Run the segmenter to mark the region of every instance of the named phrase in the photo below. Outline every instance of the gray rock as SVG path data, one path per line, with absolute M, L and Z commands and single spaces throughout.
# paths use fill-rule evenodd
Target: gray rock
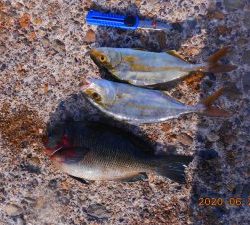
M 57 39 L 52 42 L 52 46 L 54 50 L 60 53 L 64 53 L 66 51 L 65 46 L 65 44 L 61 41 Z
M 43 38 L 42 40 L 41 38 L 41 42 L 44 48 L 48 48 L 50 45 L 50 43 L 48 39 L 47 38 Z
M 208 134 L 207 135 L 207 139 L 212 142 L 214 142 L 218 140 L 219 140 L 220 137 L 216 134 L 212 132 Z
M 89 216 L 99 219 L 106 219 L 108 218 L 110 213 L 109 212 L 104 205 L 100 204 L 94 204 L 90 205 L 87 209 L 86 212 Z

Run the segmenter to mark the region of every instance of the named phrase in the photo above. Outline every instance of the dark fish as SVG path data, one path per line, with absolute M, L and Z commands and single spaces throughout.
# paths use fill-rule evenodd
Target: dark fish
M 58 168 L 72 176 L 82 178 L 88 180 L 116 180 L 125 181 L 138 176 L 144 172 L 155 172 L 181 183 L 185 183 L 185 168 L 192 160 L 191 156 L 170 155 L 161 156 L 155 155 L 151 146 L 146 142 L 135 136 L 120 129 L 109 126 L 104 124 L 72 122 L 73 123 L 61 124 L 50 130 L 47 145 L 47 153 L 52 153 L 51 158 Z

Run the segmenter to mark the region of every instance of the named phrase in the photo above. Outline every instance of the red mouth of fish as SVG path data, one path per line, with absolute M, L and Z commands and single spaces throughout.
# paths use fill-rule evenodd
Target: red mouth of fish
M 69 139 L 66 135 L 64 135 L 61 141 L 53 148 L 49 148 L 49 147 L 44 150 L 45 153 L 53 160 L 52 156 L 57 152 L 64 148 L 72 147 L 71 146 Z
M 61 163 L 63 163 L 69 159 L 71 159 L 75 157 L 76 157 L 77 154 L 74 148 L 69 148 L 61 154 L 56 154 L 56 151 L 51 157 L 50 155 L 50 159 L 60 164 Z M 60 150 L 59 148 L 58 152 Z
M 53 155 L 64 147 L 63 145 L 58 145 L 54 148 L 47 148 L 43 151 L 50 157 L 54 156 Z

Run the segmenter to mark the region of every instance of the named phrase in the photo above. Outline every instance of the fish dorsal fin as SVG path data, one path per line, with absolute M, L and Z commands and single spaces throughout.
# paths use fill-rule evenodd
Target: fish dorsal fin
M 186 62 L 188 61 L 186 60 L 185 59 L 185 58 L 179 54 L 176 50 L 168 50 L 164 52 L 166 52 L 166 53 L 176 57 Z

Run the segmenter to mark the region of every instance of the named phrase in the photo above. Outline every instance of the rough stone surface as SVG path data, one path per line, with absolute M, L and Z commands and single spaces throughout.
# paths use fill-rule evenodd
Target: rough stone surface
M 248 50 L 244 52 L 243 55 L 242 60 L 243 58 L 243 62 L 249 65 L 250 65 L 250 50 Z
M 243 8 L 246 2 L 245 0 L 224 0 L 224 2 L 226 9 L 231 10 L 235 10 Z
M 22 212 L 21 208 L 14 204 L 7 204 L 4 208 L 4 210 L 8 216 L 17 216 L 21 214 Z
M 244 75 L 242 81 L 243 86 L 243 90 L 244 90 L 246 94 L 250 91 L 250 73 L 249 72 L 245 74 Z
M 0 0 L 0 168 L 0 224 L 35 224 L 39 225 L 52 224 L 66 225 L 71 224 L 195 224 L 199 225 L 208 224 L 250 224 L 250 207 L 246 205 L 249 197 L 249 157 L 250 139 L 249 82 L 249 23 L 248 18 L 250 6 L 248 0 L 172 0 L 166 1 L 156 0 L 150 1 L 138 0 L 134 1 L 36 0 Z M 187 104 L 196 104 L 222 86 L 228 87 L 224 95 L 215 104 L 231 112 L 230 118 L 210 118 L 200 115 L 190 114 L 164 123 L 136 126 L 114 122 L 102 115 L 85 101 L 80 92 L 86 77 L 111 77 L 104 71 L 100 71 L 86 53 L 92 47 L 104 46 L 141 48 L 154 51 L 161 51 L 167 49 L 175 49 L 186 59 L 194 63 L 205 61 L 213 53 L 220 48 L 228 45 L 232 46 L 232 53 L 223 59 L 222 63 L 233 63 L 239 68 L 231 73 L 201 75 L 199 73 L 167 89 L 167 93 Z M 162 177 L 150 173 L 147 180 L 130 183 L 100 182 L 82 183 L 58 171 L 43 153 L 42 135 L 46 130 L 46 123 L 69 118 L 79 120 L 92 119 L 96 120 L 104 119 L 151 140 L 157 152 L 193 155 L 195 159 L 186 170 L 187 184 L 182 186 Z M 168 33 L 142 30 L 128 31 L 111 28 L 89 26 L 85 22 L 86 13 L 90 8 L 110 12 L 133 14 L 137 13 L 144 18 L 156 17 L 162 21 L 174 23 L 175 30 Z M 220 198 L 225 202 L 221 205 L 207 206 L 198 204 L 205 197 L 212 198 Z M 230 198 L 240 198 L 245 205 L 237 206 L 233 201 L 229 204 Z M 19 210 L 8 208 L 9 204 L 17 206 Z

